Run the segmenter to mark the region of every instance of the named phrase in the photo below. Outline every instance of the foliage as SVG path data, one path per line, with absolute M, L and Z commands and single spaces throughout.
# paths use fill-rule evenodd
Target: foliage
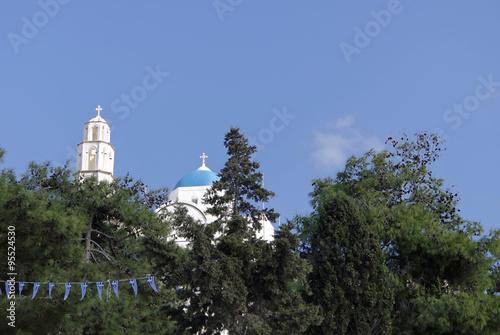
M 90 282 L 143 277 L 152 273 L 152 263 L 148 259 L 141 236 L 145 230 L 155 229 L 167 235 L 165 226 L 155 212 L 155 207 L 165 199 L 165 191 L 159 190 L 145 194 L 143 185 L 127 177 L 110 183 L 99 183 L 93 178 L 73 182 L 71 172 L 65 167 L 54 167 L 49 164 L 39 165 L 32 163 L 24 176 L 18 180 L 12 170 L 3 170 L 0 175 L 0 247 L 7 251 L 7 226 L 14 226 L 16 235 L 16 281 L 38 282 Z M 16 332 L 26 334 L 55 333 L 88 334 L 105 333 L 109 334 L 155 332 L 168 327 L 168 321 L 157 318 L 158 308 L 162 299 L 168 298 L 168 292 L 162 297 L 140 284 L 138 296 L 136 300 L 130 287 L 120 287 L 120 302 L 113 296 L 99 300 L 95 286 L 89 285 L 85 299 L 80 301 L 79 288 L 74 285 L 68 299 L 63 301 L 63 285 L 56 285 L 52 296 L 53 300 L 48 300 L 47 286 L 42 286 L 35 299 L 31 301 L 30 283 L 20 296 L 16 296 Z M 1 334 L 13 331 L 3 322 L 0 326 Z M 7 301 L 1 300 L 2 316 L 5 320 Z M 5 274 L 9 272 L 4 261 L 0 266 L 0 271 Z
M 215 222 L 207 224 L 192 221 L 181 206 L 176 209 L 171 224 L 184 237 L 190 241 L 189 250 L 182 262 L 173 260 L 164 263 L 162 267 L 166 274 L 165 285 L 177 284 L 179 300 L 184 302 L 177 306 L 170 306 L 167 312 L 177 320 L 180 332 L 216 334 L 226 330 L 233 334 L 294 334 L 302 332 L 309 324 L 317 319 L 317 309 L 304 304 L 295 286 L 298 280 L 303 279 L 309 266 L 293 252 L 298 246 L 298 238 L 292 232 L 293 226 L 284 225 L 276 234 L 273 242 L 269 242 L 257 237 L 257 232 L 264 220 L 274 221 L 277 215 L 272 209 L 259 209 L 257 205 L 274 195 L 262 187 L 262 175 L 257 171 L 259 164 L 250 160 L 256 148 L 248 145 L 248 141 L 236 128 L 231 128 L 224 141 L 229 158 L 219 175 L 221 180 L 215 182 L 203 200 L 210 206 L 207 212 L 215 217 Z M 163 252 L 168 253 L 166 244 Z
M 217 217 L 219 222 L 225 222 L 236 217 L 250 219 L 254 229 L 247 229 L 246 223 L 238 230 L 246 230 L 253 233 L 261 228 L 261 221 L 265 218 L 273 223 L 279 215 L 272 209 L 260 209 L 255 205 L 267 201 L 276 195 L 272 192 L 267 190 L 262 186 L 263 176 L 258 170 L 260 166 L 259 162 L 254 162 L 251 157 L 256 151 L 256 146 L 248 146 L 248 140 L 241 134 L 237 128 L 231 128 L 230 132 L 226 134 L 224 142 L 229 157 L 224 167 L 219 173 L 220 179 L 214 183 L 208 191 L 204 201 L 210 206 L 207 213 Z
M 229 157 L 217 180 L 204 197 L 212 223 L 195 222 L 181 205 L 171 213 L 160 210 L 167 199 L 166 189 L 146 193 L 143 184 L 128 177 L 108 183 L 98 183 L 94 177 L 75 181 L 66 167 L 32 164 L 20 179 L 9 169 L 0 170 L 0 249 L 8 250 L 7 227 L 15 227 L 16 281 L 75 282 L 142 277 L 154 273 L 159 274 L 161 294 L 141 286 L 136 300 L 130 287 L 120 289 L 120 300 L 106 294 L 102 302 L 91 285 L 82 302 L 77 287 L 64 302 L 62 285 L 55 286 L 52 300 L 41 290 L 33 301 L 26 288 L 22 296 L 16 295 L 16 329 L 0 323 L 0 333 L 37 334 L 100 334 L 139 333 L 218 334 L 226 330 L 233 334 L 387 334 L 496 334 L 500 332 L 500 231 L 494 230 L 485 235 L 480 223 L 464 220 L 459 214 L 457 193 L 444 187 L 444 180 L 435 178 L 430 168 L 442 150 L 442 143 L 435 135 L 420 133 L 413 142 L 405 135 L 397 139 L 389 138 L 392 149 L 381 153 L 369 152 L 361 157 L 349 159 L 344 170 L 332 178 L 314 180 L 311 196 L 313 213 L 278 227 L 271 242 L 257 237 L 263 222 L 274 222 L 277 216 L 274 210 L 260 207 L 275 195 L 263 187 L 259 164 L 251 159 L 256 150 L 238 130 L 232 127 L 223 140 Z M 167 238 L 170 226 L 190 242 L 184 250 Z M 7 299 L 0 301 L 0 316 L 6 320 Z M 8 263 L 0 263 L 0 272 L 9 274 Z M 0 148 L 0 164 L 5 152 Z
M 387 268 L 384 264 L 384 256 L 380 247 L 378 234 L 374 229 L 367 212 L 362 210 L 357 202 L 340 191 L 316 184 L 316 196 L 313 201 L 314 212 L 311 219 L 315 222 L 315 228 L 310 237 L 310 245 L 305 255 L 312 262 L 313 270 L 309 276 L 312 302 L 321 305 L 324 318 L 321 326 L 311 328 L 311 333 L 320 334 L 388 334 L 390 330 L 391 318 L 390 316 L 393 300 Z
M 322 197 L 325 192 L 343 193 L 355 200 L 369 216 L 370 225 L 379 237 L 379 244 L 385 256 L 385 263 L 391 274 L 392 288 L 395 300 L 392 313 L 393 332 L 400 334 L 432 333 L 447 334 L 473 334 L 498 332 L 498 282 L 499 231 L 493 231 L 484 236 L 480 223 L 463 220 L 459 215 L 457 193 L 443 187 L 444 181 L 433 176 L 430 165 L 437 160 L 442 149 L 442 143 L 437 136 L 426 133 L 416 134 L 416 140 L 411 142 L 405 134 L 399 139 L 388 138 L 393 150 L 389 152 L 376 153 L 372 151 L 359 158 L 353 157 L 349 159 L 343 172 L 338 173 L 336 179 L 317 180 L 312 194 L 313 202 Z M 301 233 L 304 253 L 312 242 L 311 237 L 319 228 L 317 221 L 310 217 L 302 220 Z

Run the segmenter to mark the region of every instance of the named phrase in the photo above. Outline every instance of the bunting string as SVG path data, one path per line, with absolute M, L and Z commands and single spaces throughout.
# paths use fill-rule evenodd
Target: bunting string
M 135 298 L 137 297 L 138 289 L 138 280 L 142 280 L 146 279 L 151 289 L 158 293 L 154 276 L 149 276 L 140 278 L 128 279 L 111 280 L 95 282 L 40 282 L 3 281 L 7 299 L 11 294 L 15 294 L 15 283 L 17 282 L 19 295 L 20 297 L 26 284 L 33 284 L 33 290 L 31 296 L 31 301 L 35 298 L 39 290 L 42 285 L 48 285 L 48 291 L 49 299 L 52 299 L 52 292 L 56 284 L 57 285 L 64 285 L 65 289 L 65 292 L 63 300 L 65 300 L 69 297 L 72 286 L 75 285 L 80 287 L 81 295 L 80 301 L 84 299 L 86 294 L 87 290 L 89 284 L 95 284 L 98 294 L 99 299 L 102 301 L 102 294 L 105 283 L 108 283 L 107 296 L 107 302 L 110 297 L 110 286 L 119 301 L 119 282 L 123 282 L 125 281 L 129 283 L 134 293 Z M 2 287 L 1 285 L 2 281 L 0 281 L 0 295 L 2 295 Z
M 42 285 L 46 285 L 52 283 L 56 285 L 63 285 L 69 283 L 73 285 L 79 285 L 83 282 L 51 282 L 45 281 L 47 282 L 40 282 L 42 281 L 37 282 L 21 281 L 17 280 L 14 282 L 18 283 L 21 282 L 25 284 L 34 284 L 38 283 Z M 157 278 L 154 276 L 150 276 L 152 277 L 144 277 L 136 278 L 136 280 L 142 280 L 150 278 Z M 115 281 L 123 282 L 127 282 L 132 279 L 118 279 Z M 6 286 L 8 284 L 6 283 L 11 283 L 11 281 L 1 280 L 0 279 L 0 283 L 4 282 Z M 85 283 L 91 284 L 95 284 L 99 282 L 97 281 L 89 281 Z M 111 282 L 111 280 L 107 280 L 104 282 Z

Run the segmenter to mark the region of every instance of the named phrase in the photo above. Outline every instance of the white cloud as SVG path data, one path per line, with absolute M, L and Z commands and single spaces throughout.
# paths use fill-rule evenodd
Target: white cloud
M 371 149 L 378 151 L 382 151 L 385 147 L 384 142 L 374 135 L 369 135 L 365 134 L 359 129 L 353 127 L 355 118 L 351 115 L 347 115 L 331 121 L 326 125 L 334 129 L 331 131 L 322 132 L 318 130 L 313 130 L 314 136 L 314 143 L 315 149 L 311 155 L 312 160 L 321 168 L 342 168 L 349 156 L 356 155 L 361 155 Z
M 352 126 L 354 123 L 354 118 L 352 115 L 348 114 L 335 120 L 330 121 L 327 125 L 328 127 L 332 127 L 338 129 L 348 128 Z

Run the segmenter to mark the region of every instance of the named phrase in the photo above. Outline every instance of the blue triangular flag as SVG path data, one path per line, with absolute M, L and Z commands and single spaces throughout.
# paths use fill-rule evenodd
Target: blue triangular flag
M 119 299 L 118 289 L 119 283 L 119 281 L 117 280 L 113 281 L 111 281 L 111 282 L 114 292 L 118 299 Z
M 83 300 L 85 296 L 88 284 L 86 283 L 80 283 L 81 291 L 81 293 L 82 295 L 80 300 Z
M 137 284 L 137 280 L 135 279 L 129 279 L 129 282 L 133 289 L 135 294 L 135 298 L 137 295 L 138 288 Z
M 73 284 L 70 283 L 66 283 L 64 284 L 65 288 L 65 295 L 63 300 L 66 300 L 68 297 L 71 289 L 71 285 Z
M 21 294 L 21 293 L 25 285 L 25 283 L 23 282 L 18 282 L 19 294 L 20 296 Z
M 11 284 L 8 280 L 6 283 L 5 281 L 6 296 L 8 300 L 9 296 Z
M 49 298 L 52 300 L 51 294 L 53 287 L 54 289 L 55 283 L 49 283 L 48 285 L 49 293 Z
M 155 277 L 147 277 L 147 281 L 151 287 L 155 292 L 158 292 L 156 286 L 155 281 Z
M 104 285 L 104 282 L 96 282 L 97 292 L 98 290 L 98 295 L 101 301 L 102 301 L 102 293 Z
M 33 294 L 31 300 L 33 300 L 36 295 L 41 284 L 39 283 L 34 283 L 33 290 Z

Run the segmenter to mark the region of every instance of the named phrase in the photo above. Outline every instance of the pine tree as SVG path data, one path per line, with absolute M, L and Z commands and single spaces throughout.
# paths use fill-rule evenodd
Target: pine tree
M 227 154 L 229 158 L 224 167 L 220 172 L 220 179 L 215 182 L 205 197 L 204 201 L 211 206 L 206 213 L 216 216 L 219 222 L 227 222 L 234 218 L 244 218 L 251 221 L 252 227 L 244 223 L 242 226 L 228 227 L 232 232 L 245 231 L 249 233 L 254 233 L 261 228 L 261 221 L 265 219 L 274 222 L 279 215 L 275 213 L 273 209 L 259 209 L 256 205 L 267 201 L 276 195 L 272 192 L 267 190 L 262 186 L 263 176 L 258 170 L 261 165 L 257 162 L 252 161 L 252 156 L 256 151 L 256 146 L 249 146 L 248 141 L 239 131 L 237 128 L 231 128 L 230 132 L 225 136 L 224 145 L 227 149 Z
M 173 268 L 170 272 L 176 276 L 167 280 L 178 283 L 178 297 L 186 302 L 172 312 L 178 322 L 179 330 L 191 333 L 218 334 L 226 329 L 232 334 L 268 334 L 273 333 L 294 334 L 306 329 L 310 322 L 316 321 L 317 309 L 304 305 L 299 293 L 293 286 L 294 282 L 304 276 L 309 266 L 292 251 L 298 246 L 298 241 L 287 226 L 282 230 L 278 231 L 273 242 L 268 242 L 257 237 L 257 232 L 261 227 L 264 220 L 275 221 L 277 214 L 271 209 L 260 209 L 259 205 L 275 194 L 262 187 L 262 174 L 258 172 L 259 164 L 252 161 L 252 155 L 257 149 L 253 146 L 248 146 L 248 140 L 235 128 L 231 128 L 230 132 L 226 134 L 224 142 L 229 158 L 219 175 L 220 179 L 214 183 L 205 196 L 204 201 L 212 207 L 206 211 L 217 218 L 214 222 L 205 225 L 186 218 L 175 229 L 190 241 L 188 254 L 181 274 L 175 275 Z M 178 209 L 180 215 L 184 215 L 182 210 Z
M 47 282 L 84 282 L 143 277 L 152 273 L 152 264 L 145 252 L 143 240 L 140 236 L 142 231 L 154 228 L 166 235 L 165 227 L 152 208 L 162 199 L 162 192 L 152 192 L 145 196 L 140 182 L 133 182 L 129 178 L 109 184 L 103 183 L 99 184 L 93 179 L 74 183 L 71 178 L 71 171 L 66 168 L 57 168 L 47 164 L 31 164 L 26 174 L 18 180 L 12 170 L 3 170 L 0 174 L 0 248 L 6 250 L 8 226 L 16 227 L 16 281 L 44 282 L 35 298 L 31 300 L 32 284 L 27 284 L 21 296 L 16 295 L 17 309 L 15 330 L 24 334 L 61 333 L 81 334 L 100 333 L 112 334 L 125 332 L 134 333 L 144 333 L 160 331 L 170 325 L 168 320 L 158 318 L 158 308 L 160 301 L 169 299 L 167 291 L 162 297 L 140 283 L 137 300 L 129 286 L 120 286 L 120 301 L 113 296 L 108 302 L 99 300 L 95 285 L 89 285 L 85 298 L 80 302 L 80 288 L 74 284 L 67 301 L 63 301 L 63 285 L 56 285 L 52 294 L 52 300 L 48 300 Z M 1 317 L 5 319 L 7 299 L 0 299 Z M 5 334 L 12 330 L 5 322 L 0 324 L 0 333 Z M 87 249 L 86 237 L 89 231 L 89 222 L 93 222 L 90 228 L 91 248 Z M 9 273 L 5 262 L 0 267 L 2 273 Z

